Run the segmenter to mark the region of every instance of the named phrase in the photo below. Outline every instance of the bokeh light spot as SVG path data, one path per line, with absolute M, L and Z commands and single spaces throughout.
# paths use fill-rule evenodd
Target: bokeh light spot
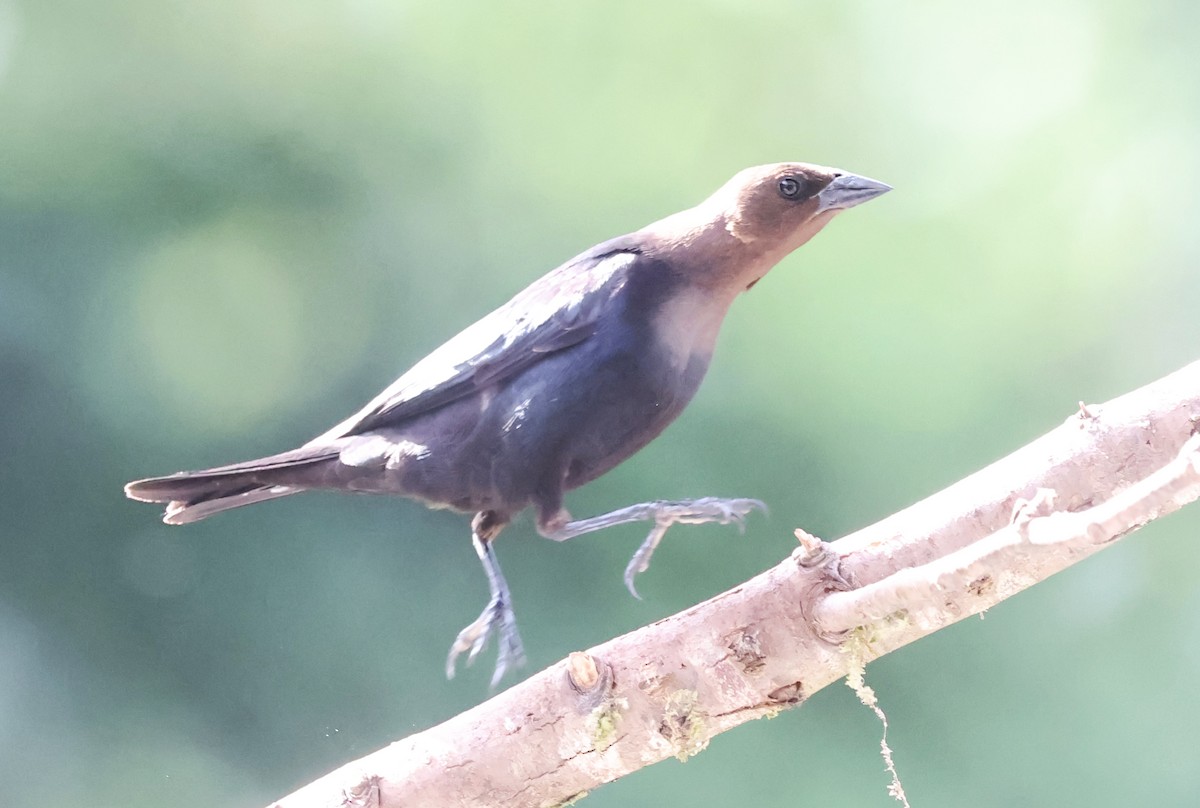
M 143 372 L 155 376 L 153 382 L 167 404 L 173 405 L 195 425 L 228 428 L 253 423 L 284 404 L 297 390 L 303 378 L 301 369 L 311 331 L 306 328 L 303 300 L 281 255 L 237 225 L 228 223 L 191 232 L 156 246 L 146 253 L 138 271 L 130 323 L 137 332 L 134 341 L 143 352 Z

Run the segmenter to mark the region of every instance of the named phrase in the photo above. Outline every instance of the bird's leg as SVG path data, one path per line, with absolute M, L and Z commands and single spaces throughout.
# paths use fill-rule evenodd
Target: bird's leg
M 454 677 L 456 659 L 464 651 L 468 652 L 467 666 L 471 664 L 484 648 L 493 632 L 498 632 L 498 656 L 491 684 L 494 688 L 509 668 L 515 668 L 524 664 L 525 660 L 522 643 L 518 632 L 509 589 L 498 562 L 492 543 L 504 523 L 498 525 L 490 512 L 477 514 L 472 524 L 472 542 L 481 561 L 488 580 L 490 595 L 489 602 L 477 619 L 459 632 L 450 650 L 446 664 L 446 674 L 449 679 Z
M 647 570 L 653 553 L 671 524 L 734 523 L 743 529 L 746 516 L 755 509 L 766 512 L 766 504 L 754 499 L 709 497 L 691 500 L 647 502 L 633 505 L 594 517 L 571 521 L 564 510 L 545 521 L 539 521 L 539 532 L 545 537 L 561 542 L 587 533 L 622 524 L 649 520 L 655 523 L 648 536 L 632 557 L 625 571 L 624 580 L 632 595 L 640 599 L 634 585 L 635 576 Z

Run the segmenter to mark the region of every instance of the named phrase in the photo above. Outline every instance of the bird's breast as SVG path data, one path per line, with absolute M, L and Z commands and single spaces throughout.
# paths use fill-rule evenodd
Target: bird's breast
M 651 327 L 656 345 L 666 363 L 683 373 L 693 372 L 698 363 L 706 367 L 713 353 L 718 333 L 731 301 L 715 296 L 708 290 L 696 287 L 680 290 L 662 303 L 651 319 Z

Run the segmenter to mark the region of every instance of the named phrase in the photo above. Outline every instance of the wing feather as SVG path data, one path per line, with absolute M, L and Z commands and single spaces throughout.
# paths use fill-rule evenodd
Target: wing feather
M 624 284 L 627 270 L 638 258 L 637 250 L 617 239 L 579 256 L 536 281 L 504 305 L 459 333 L 412 367 L 360 411 L 312 442 L 314 444 L 370 431 L 414 417 L 517 375 L 548 355 L 579 343 L 591 336 L 614 296 Z

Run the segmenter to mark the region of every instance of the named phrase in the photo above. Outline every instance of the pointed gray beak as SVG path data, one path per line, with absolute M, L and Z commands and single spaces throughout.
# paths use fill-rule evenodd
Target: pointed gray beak
M 875 180 L 852 174 L 843 174 L 836 178 L 817 195 L 818 205 L 818 213 L 829 210 L 840 210 L 850 208 L 875 198 L 891 190 L 891 186 Z

